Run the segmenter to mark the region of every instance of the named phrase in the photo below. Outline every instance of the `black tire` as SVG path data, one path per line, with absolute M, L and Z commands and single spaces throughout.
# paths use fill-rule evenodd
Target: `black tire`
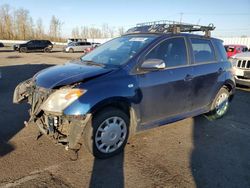
M 118 109 L 114 108 L 105 108 L 105 109 L 93 116 L 92 122 L 87 125 L 84 131 L 83 137 L 85 146 L 89 151 L 91 153 L 97 158 L 103 159 L 111 157 L 123 151 L 124 148 L 127 142 L 127 141 L 129 134 L 129 117 L 122 111 Z M 105 138 L 104 134 L 108 135 L 113 138 L 107 141 L 116 142 L 117 142 L 117 143 L 113 145 L 121 145 L 117 148 L 113 147 L 114 151 L 111 151 L 107 153 L 99 150 L 97 144 L 100 148 L 100 145 L 104 144 L 104 146 L 100 149 L 106 150 L 104 142 L 101 140 L 97 141 L 97 137 L 99 136 L 107 139 L 107 135 Z M 119 134 L 115 134 L 114 128 L 112 132 L 112 129 L 114 127 L 105 125 L 105 121 L 109 121 L 108 120 L 112 122 L 112 118 L 121 118 L 118 120 L 124 120 L 119 122 L 119 124 L 123 124 L 123 131 L 126 132 L 126 136 L 124 133 Z M 116 125 L 113 125 L 120 130 L 120 125 L 119 127 L 117 123 Z M 98 129 L 100 129 L 105 130 L 103 129 L 107 128 L 107 130 L 103 132 Z M 116 136 L 111 136 L 112 133 L 115 135 Z M 111 131 L 106 131 L 110 129 Z M 112 146 L 109 148 L 112 149 Z M 120 137 L 122 141 L 119 139 Z M 115 124 L 114 121 L 113 124 Z M 116 122 L 118 121 L 117 119 Z M 119 138 L 118 142 L 117 141 Z
M 74 49 L 70 48 L 69 51 L 70 53 L 74 53 Z
M 27 53 L 27 48 L 25 47 L 21 47 L 19 51 L 21 53 Z
M 217 94 L 213 102 L 211 107 L 211 111 L 205 115 L 210 120 L 215 120 L 220 118 L 224 116 L 227 112 L 229 108 L 230 100 L 229 102 L 230 95 L 229 91 L 225 88 L 221 88 Z M 219 100 L 223 100 L 222 104 L 218 106 L 218 104 Z M 225 96 L 226 98 L 227 99 L 223 99 L 222 96 Z
M 51 49 L 47 47 L 44 49 L 45 54 L 46 53 L 50 53 L 51 51 Z

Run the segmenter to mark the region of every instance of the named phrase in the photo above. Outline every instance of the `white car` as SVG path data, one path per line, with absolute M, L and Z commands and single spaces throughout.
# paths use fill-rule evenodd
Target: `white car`
M 64 49 L 65 52 L 71 52 L 69 53 L 78 52 L 85 52 L 85 49 L 90 48 L 92 48 L 92 44 L 89 42 L 72 42 L 68 44 Z
M 243 52 L 245 53 L 240 53 L 235 55 L 230 58 L 230 62 L 231 61 L 234 68 L 235 75 L 235 79 L 236 83 L 242 85 L 250 87 L 250 52 Z

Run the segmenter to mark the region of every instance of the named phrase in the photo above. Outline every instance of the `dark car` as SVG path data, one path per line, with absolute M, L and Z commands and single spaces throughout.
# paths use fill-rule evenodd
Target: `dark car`
M 16 88 L 13 101 L 18 103 L 26 99 L 31 106 L 29 123 L 36 124 L 41 134 L 47 135 L 66 146 L 66 149 L 78 150 L 81 145 L 83 136 L 83 142 L 94 156 L 100 158 L 110 157 L 122 151 L 129 136 L 139 131 L 173 122 L 185 118 L 204 114 L 212 120 L 222 117 L 227 111 L 235 89 L 235 83 L 232 71 L 232 67 L 228 60 L 221 40 L 209 37 L 211 27 L 201 27 L 200 31 L 207 30 L 205 36 L 182 33 L 179 31 L 197 31 L 198 26 L 169 24 L 163 26 L 155 24 L 156 25 L 140 26 L 129 30 L 127 34 L 109 41 L 77 60 L 66 64 L 52 67 L 41 71 L 32 78 L 21 83 Z
M 51 52 L 52 48 L 53 48 L 53 44 L 48 40 L 31 40 L 23 44 L 15 44 L 13 47 L 14 50 L 16 51 L 23 52 L 38 51 Z

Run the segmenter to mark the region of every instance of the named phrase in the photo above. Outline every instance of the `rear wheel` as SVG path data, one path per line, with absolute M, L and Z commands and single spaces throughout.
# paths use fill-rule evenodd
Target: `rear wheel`
M 70 53 L 74 53 L 74 51 L 71 47 L 69 50 Z
M 93 118 L 92 125 L 88 124 L 84 132 L 84 143 L 87 148 L 95 157 L 100 158 L 108 158 L 122 152 L 127 142 L 128 137 L 129 133 L 129 119 L 127 115 L 122 111 L 118 109 L 114 108 L 106 108 L 106 109 L 97 114 Z
M 217 95 L 216 96 L 213 102 L 212 106 L 212 110 L 207 114 L 205 115 L 211 120 L 213 120 L 218 119 L 224 116 L 227 112 L 229 108 L 229 98 L 230 94 L 228 90 L 225 88 L 221 88 Z

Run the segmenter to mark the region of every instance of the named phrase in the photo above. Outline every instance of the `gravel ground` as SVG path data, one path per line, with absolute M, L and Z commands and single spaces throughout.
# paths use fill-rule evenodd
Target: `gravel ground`
M 94 159 L 84 148 L 80 151 L 78 161 L 70 161 L 70 154 L 63 147 L 55 145 L 46 137 L 36 140 L 37 130 L 35 126 L 24 127 L 23 122 L 28 119 L 27 104 L 16 105 L 12 104 L 12 97 L 15 86 L 21 81 L 30 77 L 38 71 L 54 64 L 59 64 L 80 57 L 81 53 L 68 54 L 57 51 L 50 53 L 33 53 L 21 54 L 5 48 L 0 48 L 0 70 L 2 74 L 0 81 L 0 187 L 117 187 L 200 187 L 250 187 L 250 123 L 249 119 L 250 101 L 250 88 L 239 88 L 232 103 L 228 114 L 222 119 L 212 122 L 201 116 L 186 119 L 181 121 L 140 133 L 131 138 L 123 153 L 110 159 L 102 160 Z

